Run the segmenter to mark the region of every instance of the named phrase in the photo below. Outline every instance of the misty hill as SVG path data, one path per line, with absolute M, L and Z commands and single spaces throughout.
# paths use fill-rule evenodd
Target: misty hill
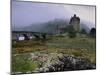
M 63 26 L 63 25 L 67 27 L 69 25 L 69 20 L 65 20 L 65 19 L 55 19 L 55 20 L 52 20 L 44 23 L 36 23 L 36 24 L 32 24 L 28 26 L 25 26 L 25 27 L 17 27 L 15 28 L 15 27 L 12 27 L 12 29 L 13 31 L 33 31 L 33 32 L 46 32 L 46 33 L 53 33 L 57 29 L 57 26 Z M 92 23 L 87 23 L 87 22 L 85 23 L 85 22 L 83 22 L 80 24 L 81 29 L 84 28 L 87 32 L 89 32 L 90 28 L 87 26 Z M 87 23 L 87 24 L 86 24 Z

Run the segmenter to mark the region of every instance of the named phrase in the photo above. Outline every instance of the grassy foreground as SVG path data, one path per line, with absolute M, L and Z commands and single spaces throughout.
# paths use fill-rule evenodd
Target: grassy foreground
M 90 60 L 90 62 L 95 64 L 96 62 L 96 43 L 95 38 L 79 38 L 81 37 L 74 38 L 70 38 L 66 37 L 54 36 L 56 37 L 52 37 L 52 39 L 44 40 L 37 40 L 39 41 L 35 40 L 23 41 L 16 42 L 12 41 L 12 72 L 21 72 L 19 71 L 23 72 L 32 71 L 36 70 L 36 69 L 41 67 L 41 64 L 43 64 L 43 61 L 38 60 L 36 59 L 37 60 L 33 60 L 29 59 L 31 58 L 31 55 L 29 54 L 33 53 L 38 55 L 40 54 L 44 54 L 49 55 L 51 53 L 60 54 L 60 53 L 64 54 L 71 55 L 78 57 L 87 59 L 89 62 Z M 48 60 L 48 57 L 47 58 Z

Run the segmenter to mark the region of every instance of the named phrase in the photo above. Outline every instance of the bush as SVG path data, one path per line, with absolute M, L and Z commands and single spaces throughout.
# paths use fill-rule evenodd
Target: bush
M 76 33 L 74 32 L 69 32 L 68 36 L 71 38 L 72 38 L 76 37 Z
M 81 29 L 80 33 L 83 34 L 87 34 L 86 30 L 85 29 Z

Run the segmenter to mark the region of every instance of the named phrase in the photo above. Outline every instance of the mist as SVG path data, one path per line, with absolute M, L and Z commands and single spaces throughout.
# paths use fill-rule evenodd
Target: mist
M 11 24 L 13 29 L 17 29 L 26 27 L 31 26 L 35 27 L 34 28 L 34 30 L 41 29 L 44 25 L 44 23 L 57 19 L 62 19 L 67 21 L 71 20 L 70 19 L 73 15 L 74 14 L 75 14 L 80 17 L 81 21 L 82 24 L 84 21 L 84 24 L 88 25 L 86 26 L 90 28 L 95 27 L 95 6 L 91 6 L 77 5 L 61 4 L 45 3 L 30 2 L 20 1 L 15 1 L 13 0 L 12 3 L 12 7 L 11 14 L 12 12 L 11 19 L 12 17 L 12 22 Z

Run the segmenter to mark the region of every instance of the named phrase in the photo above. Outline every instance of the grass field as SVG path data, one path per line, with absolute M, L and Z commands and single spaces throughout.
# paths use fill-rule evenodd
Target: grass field
M 81 38 L 79 37 L 73 38 L 63 37 L 55 36 L 50 39 L 42 41 L 44 40 L 37 40 L 39 41 L 34 40 L 24 41 L 20 41 L 16 42 L 12 41 L 12 72 L 19 72 L 19 71 L 23 72 L 30 71 L 34 71 L 36 69 L 41 67 L 41 62 L 42 64 L 44 63 L 38 60 L 30 60 L 31 57 L 30 54 L 33 53 L 37 55 L 41 54 L 45 54 L 47 55 L 51 53 L 60 54 L 60 53 L 64 54 L 71 55 L 78 57 L 87 59 L 88 60 L 92 63 L 96 64 L 96 42 L 95 38 Z

